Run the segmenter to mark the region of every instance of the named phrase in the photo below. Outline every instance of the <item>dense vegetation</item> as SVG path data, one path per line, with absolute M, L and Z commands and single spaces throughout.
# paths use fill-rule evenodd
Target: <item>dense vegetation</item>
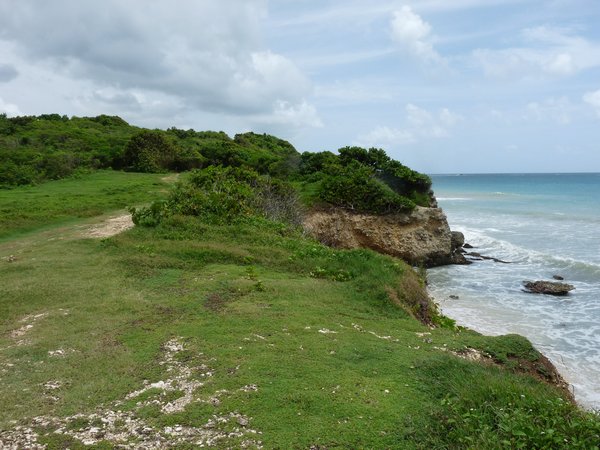
M 428 206 L 431 202 L 430 179 L 389 158 L 382 149 L 350 147 L 340 149 L 338 155 L 329 152 L 300 154 L 290 143 L 272 136 L 251 133 L 238 134 L 232 139 L 223 132 L 184 130 L 173 128 L 166 130 L 147 130 L 131 126 L 119 117 L 102 115 L 90 118 L 68 117 L 55 114 L 9 118 L 0 114 L 0 187 L 11 187 L 64 178 L 85 171 L 110 168 L 120 170 L 151 173 L 174 171 L 200 170 L 215 166 L 245 168 L 264 176 L 294 184 L 304 201 L 313 205 L 331 205 L 360 211 L 384 214 L 411 210 L 416 205 Z

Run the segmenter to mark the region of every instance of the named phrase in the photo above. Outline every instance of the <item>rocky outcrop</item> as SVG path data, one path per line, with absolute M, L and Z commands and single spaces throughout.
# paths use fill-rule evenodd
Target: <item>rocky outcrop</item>
M 445 215 L 441 209 L 417 207 L 413 212 L 400 214 L 380 215 L 357 213 L 342 209 L 314 210 L 308 213 L 303 224 L 306 231 L 322 243 L 339 248 L 369 248 L 378 252 L 398 257 L 413 265 L 422 265 L 428 267 L 457 263 L 465 263 L 463 255 L 458 251 L 464 240 L 462 234 L 452 234 Z
M 497 258 L 484 255 L 481 254 L 477 252 L 464 252 L 463 255 L 468 256 L 468 260 L 471 261 L 480 261 L 489 260 L 493 261 L 497 263 L 507 264 L 511 264 L 511 262 L 502 260 Z
M 523 282 L 526 292 L 533 293 L 547 294 L 550 295 L 563 296 L 567 295 L 570 291 L 575 289 L 575 286 L 565 283 L 545 281 L 525 281 Z

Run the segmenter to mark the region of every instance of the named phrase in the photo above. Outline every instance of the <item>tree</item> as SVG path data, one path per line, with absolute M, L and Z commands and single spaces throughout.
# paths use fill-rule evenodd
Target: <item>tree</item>
M 123 157 L 123 161 L 125 168 L 139 172 L 156 173 L 166 171 L 171 168 L 175 160 L 177 154 L 177 150 L 170 140 L 160 131 L 143 131 L 132 137 L 126 145 Z

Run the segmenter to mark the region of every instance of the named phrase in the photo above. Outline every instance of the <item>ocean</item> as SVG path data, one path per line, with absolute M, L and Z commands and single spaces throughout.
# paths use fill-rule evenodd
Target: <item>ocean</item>
M 577 401 L 586 408 L 600 410 L 600 174 L 532 174 L 432 175 L 433 186 L 439 205 L 445 212 L 452 230 L 464 232 L 466 242 L 476 247 L 471 251 L 510 262 L 505 264 L 488 260 L 475 262 L 467 266 L 447 266 L 428 270 L 429 290 L 444 314 L 456 320 L 458 324 L 488 335 L 517 333 L 528 337 L 539 351 L 547 356 L 571 385 Z M 577 288 L 566 297 L 524 293 L 522 283 L 526 280 L 552 280 L 556 274 Z

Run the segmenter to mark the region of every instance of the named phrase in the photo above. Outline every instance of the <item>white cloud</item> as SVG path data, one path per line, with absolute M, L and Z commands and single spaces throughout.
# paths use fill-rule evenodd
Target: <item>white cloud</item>
M 73 80 L 91 82 L 92 90 L 78 96 L 86 108 L 100 110 L 108 105 L 118 103 L 136 110 L 150 106 L 157 112 L 162 108 L 166 111 L 193 109 L 206 112 L 252 118 L 258 116 L 280 118 L 292 111 L 307 116 L 308 99 L 312 92 L 312 83 L 290 59 L 265 48 L 263 22 L 266 15 L 267 0 L 248 0 L 241 2 L 234 0 L 182 0 L 175 6 L 168 2 L 159 2 L 107 0 L 101 4 L 74 0 L 59 0 L 39 3 L 33 0 L 22 0 L 18 2 L 0 2 L 0 40 L 14 47 L 19 56 L 49 74 L 56 73 Z M 286 114 L 282 113 L 281 104 L 287 105 Z M 316 120 L 304 120 L 308 125 Z
M 599 118 L 600 116 L 600 88 L 599 90 L 585 93 L 583 97 L 584 102 L 588 104 L 593 107 L 596 111 L 596 112 Z
M 573 34 L 573 30 L 565 28 L 537 27 L 523 30 L 520 37 L 525 45 L 497 50 L 485 49 L 477 49 L 473 51 L 472 55 L 476 65 L 481 67 L 487 75 L 493 78 L 518 79 L 530 79 L 534 80 L 544 77 L 562 77 L 572 75 L 587 69 L 600 66 L 600 43 L 592 42 L 582 37 Z
M 358 137 L 357 141 L 357 145 L 368 147 L 374 147 L 391 148 L 415 143 L 421 140 L 428 139 L 437 139 L 450 136 L 450 129 L 463 120 L 462 116 L 452 112 L 446 108 L 441 109 L 439 112 L 435 113 L 411 104 L 406 104 L 405 111 L 404 123 L 402 127 L 396 128 L 385 126 L 378 126 L 369 132 Z
M 463 120 L 462 116 L 452 112 L 446 108 L 441 109 L 437 114 L 411 104 L 407 104 L 405 109 L 406 111 L 406 120 L 414 135 L 420 138 L 440 138 L 449 136 L 449 129 Z
M 368 147 L 378 147 L 386 149 L 399 146 L 415 143 L 417 139 L 410 130 L 404 129 L 391 128 L 386 126 L 378 126 L 366 134 L 358 136 L 357 145 Z
M 549 121 L 557 124 L 564 125 L 571 123 L 571 116 L 573 109 L 573 107 L 567 97 L 561 97 L 559 98 L 551 98 L 547 99 L 542 102 L 530 102 L 527 106 L 523 118 L 527 120 L 531 120 L 540 122 L 545 121 Z
M 14 104 L 4 101 L 0 96 L 0 113 L 3 113 L 10 117 L 19 116 L 19 115 L 23 115 L 18 106 Z
M 575 73 L 578 69 L 574 61 L 573 55 L 569 53 L 556 53 L 551 50 L 536 50 L 521 48 L 513 48 L 515 49 L 497 50 L 477 49 L 473 53 L 476 63 L 482 67 L 486 75 L 494 78 L 515 79 L 537 79 L 543 76 L 566 76 Z
M 307 102 L 303 102 L 297 105 L 282 101 L 276 103 L 273 113 L 266 115 L 258 116 L 254 118 L 255 123 L 266 124 L 282 125 L 286 127 L 300 128 L 305 127 L 322 127 L 323 125 L 315 107 Z
M 457 124 L 463 120 L 463 118 L 461 115 L 451 112 L 448 108 L 443 108 L 440 113 L 439 116 L 441 123 L 446 126 L 451 127 Z
M 408 6 L 404 5 L 401 9 L 394 12 L 391 21 L 391 37 L 400 47 L 421 59 L 432 62 L 441 60 L 440 56 L 433 47 L 431 32 L 431 26 L 426 22 Z
M 376 77 L 362 80 L 354 80 L 346 81 L 336 80 L 332 83 L 315 86 L 315 97 L 321 99 L 327 99 L 329 102 L 334 101 L 343 104 L 356 104 L 363 106 L 368 103 L 386 101 L 390 101 L 393 97 L 390 89 L 385 80 Z

